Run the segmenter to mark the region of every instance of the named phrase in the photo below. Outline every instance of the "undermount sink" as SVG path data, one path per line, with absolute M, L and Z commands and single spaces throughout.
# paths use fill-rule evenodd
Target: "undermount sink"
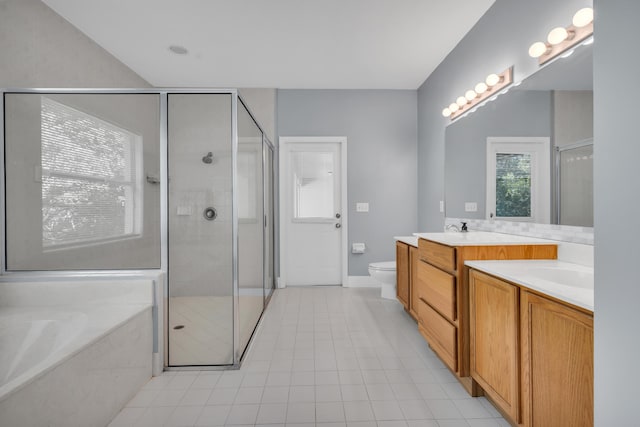
M 530 289 L 534 290 L 586 309 L 592 311 L 594 310 L 594 278 L 593 267 L 555 260 L 489 260 L 485 261 L 468 261 L 464 263 L 470 267 Z
M 594 289 L 594 276 L 592 271 L 581 271 L 577 269 L 542 267 L 532 266 L 534 267 L 527 268 L 523 273 L 533 277 L 562 285 L 587 289 Z

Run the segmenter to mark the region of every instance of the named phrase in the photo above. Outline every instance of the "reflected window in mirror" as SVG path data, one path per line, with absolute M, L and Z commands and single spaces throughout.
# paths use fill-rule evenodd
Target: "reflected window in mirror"
M 550 188 L 548 179 L 550 166 L 549 139 L 544 137 L 529 138 L 489 137 L 487 141 L 487 218 L 514 221 L 523 221 L 549 223 L 549 216 Z

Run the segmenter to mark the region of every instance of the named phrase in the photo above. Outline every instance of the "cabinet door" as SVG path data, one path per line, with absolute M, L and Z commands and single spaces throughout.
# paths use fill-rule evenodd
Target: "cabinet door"
M 518 351 L 519 341 L 518 320 L 518 306 L 519 288 L 494 277 L 472 270 L 470 274 L 470 351 L 471 375 L 502 410 L 516 422 L 519 422 L 519 374 Z
M 419 331 L 427 341 L 433 350 L 452 371 L 456 372 L 458 367 L 457 328 L 448 321 L 423 300 L 421 298 L 417 305 L 418 323 Z
M 525 426 L 564 427 L 574 426 L 579 427 L 593 426 L 593 316 L 523 290 L 521 304 L 522 364 L 523 421 Z
M 409 253 L 409 245 L 402 242 L 396 242 L 396 258 L 397 298 L 407 310 L 409 307 Z

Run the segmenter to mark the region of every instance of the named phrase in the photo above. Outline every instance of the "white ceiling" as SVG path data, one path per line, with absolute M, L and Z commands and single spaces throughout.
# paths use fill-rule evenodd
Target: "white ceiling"
M 222 86 L 237 87 L 368 89 L 417 89 L 492 4 L 494 0 L 131 0 L 42 0 L 50 7 L 153 85 L 157 86 L 208 87 Z M 189 53 L 181 57 L 167 50 L 171 44 L 187 47 Z

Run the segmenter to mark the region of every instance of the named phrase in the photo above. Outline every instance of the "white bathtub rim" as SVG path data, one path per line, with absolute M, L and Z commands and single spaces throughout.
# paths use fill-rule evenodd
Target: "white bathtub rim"
M 151 315 L 152 304 L 124 304 L 120 306 L 136 310 L 130 313 L 124 318 L 97 334 L 92 335 L 90 339 L 81 342 L 79 345 L 73 346 L 71 350 L 66 352 L 56 360 L 44 367 L 40 367 L 41 363 L 31 368 L 12 380 L 0 386 L 0 403 L 13 393 L 25 387 L 75 356 L 125 324 L 148 311 L 148 314 Z M 68 307 L 58 307 L 58 308 L 72 311 L 76 311 L 80 308 L 73 306 Z M 90 306 L 84 306 L 84 309 L 91 308 Z M 152 352 L 150 351 L 149 357 L 152 358 Z M 25 377 L 27 379 L 20 380 Z

